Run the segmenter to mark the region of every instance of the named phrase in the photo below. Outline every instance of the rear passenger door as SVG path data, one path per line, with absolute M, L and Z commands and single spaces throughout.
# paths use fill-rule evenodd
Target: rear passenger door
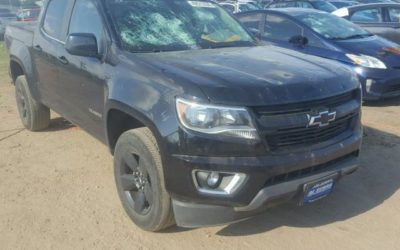
M 365 8 L 357 10 L 356 10 L 350 14 L 349 20 L 359 25 L 367 30 L 372 33 L 378 35 L 385 37 L 390 30 L 387 26 L 387 25 L 384 21 L 384 9 L 380 7 L 372 7 L 370 8 Z
M 98 138 L 103 140 L 103 125 L 102 121 L 103 117 L 104 105 L 106 84 L 108 77 L 106 72 L 109 65 L 101 58 L 77 56 L 69 54 L 64 47 L 59 52 L 59 57 L 64 59 L 59 65 L 60 69 L 60 82 L 64 87 L 64 97 L 69 102 L 64 104 L 70 120 L 84 128 Z M 66 34 L 83 33 L 95 35 L 98 44 L 99 54 L 104 55 L 106 52 L 107 34 L 101 13 L 95 0 L 76 0 L 74 5 L 69 23 L 69 27 Z
M 38 88 L 40 90 L 42 102 L 58 112 L 62 106 L 61 101 L 63 96 L 63 92 L 59 85 L 58 56 L 58 50 L 63 47 L 65 37 L 63 36 L 63 32 L 66 28 L 68 11 L 72 5 L 70 1 L 60 0 L 50 0 L 48 4 L 42 20 L 39 25 L 39 29 L 35 34 L 33 44 L 32 55 L 37 74 Z

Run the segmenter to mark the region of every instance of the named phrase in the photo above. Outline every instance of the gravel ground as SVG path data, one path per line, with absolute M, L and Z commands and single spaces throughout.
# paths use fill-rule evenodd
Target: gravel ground
M 365 136 L 362 155 L 362 166 L 360 170 L 343 180 L 331 196 L 316 203 L 302 207 L 287 204 L 271 209 L 256 217 L 236 224 L 211 228 L 191 229 L 173 228 L 161 233 L 149 233 L 141 231 L 129 220 L 121 207 L 114 184 L 112 165 L 112 159 L 106 147 L 81 130 L 54 114 L 50 129 L 44 132 L 32 133 L 23 129 L 15 107 L 14 89 L 8 82 L 5 70 L 0 71 L 0 249 L 198 249 L 202 248 L 221 249 L 400 249 L 400 99 L 371 104 L 363 109 L 363 122 L 365 126 Z

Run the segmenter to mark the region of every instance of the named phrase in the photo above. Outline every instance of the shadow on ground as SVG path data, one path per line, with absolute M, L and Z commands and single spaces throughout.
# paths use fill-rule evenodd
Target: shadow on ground
M 399 166 L 400 158 L 400 137 L 396 135 L 391 134 L 371 128 L 366 127 L 364 140 L 363 151 L 361 155 L 361 167 L 356 173 L 343 179 L 336 188 L 335 192 L 329 197 L 316 203 L 300 207 L 293 205 L 287 204 L 275 207 L 262 214 L 245 221 L 229 225 L 220 230 L 217 234 L 223 236 L 236 236 L 257 234 L 283 226 L 296 227 L 316 227 L 335 222 L 349 219 L 353 217 L 364 213 L 378 206 L 395 193 L 400 187 L 400 170 Z
M 53 132 L 70 129 L 76 127 L 76 126 L 67 120 L 62 117 L 51 119 L 49 127 L 45 130 L 43 131 L 46 132 Z

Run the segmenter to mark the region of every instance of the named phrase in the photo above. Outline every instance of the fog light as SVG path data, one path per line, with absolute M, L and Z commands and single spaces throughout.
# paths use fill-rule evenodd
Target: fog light
M 200 192 L 205 193 L 213 194 L 230 195 L 234 193 L 241 187 L 247 175 L 240 173 L 219 172 L 215 171 L 208 171 L 194 170 L 193 173 L 193 180 L 197 190 Z
M 367 93 L 371 93 L 372 91 L 371 92 L 372 85 L 376 82 L 372 79 L 367 79 L 366 82 L 366 91 Z
M 211 188 L 216 188 L 220 180 L 220 176 L 218 172 L 212 172 L 208 175 L 207 182 L 208 186 Z

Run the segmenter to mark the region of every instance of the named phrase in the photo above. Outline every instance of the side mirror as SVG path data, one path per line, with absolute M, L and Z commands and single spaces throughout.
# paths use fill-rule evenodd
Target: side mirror
M 303 47 L 308 44 L 308 39 L 306 37 L 299 35 L 298 35 L 291 37 L 289 40 L 289 42 L 293 44 L 298 46 Z
M 91 34 L 83 33 L 75 33 L 68 35 L 68 37 L 65 45 L 65 49 L 72 55 L 88 57 L 95 57 L 97 58 L 101 55 L 99 55 L 97 39 L 96 39 L 95 35 Z

